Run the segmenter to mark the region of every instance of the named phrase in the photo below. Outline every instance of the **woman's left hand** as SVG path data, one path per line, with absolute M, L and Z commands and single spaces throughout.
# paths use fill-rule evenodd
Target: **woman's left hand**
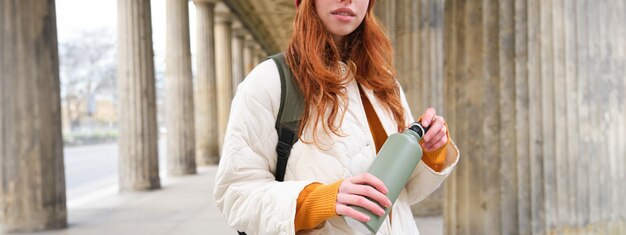
M 432 107 L 427 109 L 421 117 L 421 124 L 425 127 L 429 127 L 429 129 L 423 138 L 422 147 L 426 152 L 431 152 L 437 150 L 446 144 L 448 140 L 446 127 L 445 122 L 442 116 L 436 115 L 436 110 Z

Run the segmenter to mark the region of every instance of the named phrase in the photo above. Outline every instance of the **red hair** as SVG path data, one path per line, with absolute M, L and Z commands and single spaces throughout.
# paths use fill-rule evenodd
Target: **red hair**
M 363 86 L 373 90 L 375 95 L 386 107 L 394 117 L 399 131 L 405 129 L 405 122 L 404 109 L 400 100 L 400 92 L 393 67 L 391 42 L 373 13 L 374 0 L 370 0 L 367 12 L 363 21 L 355 30 L 344 38 L 344 45 L 336 45 L 331 34 L 326 28 L 317 14 L 313 1 L 305 1 L 298 6 L 297 12 L 294 22 L 294 30 L 285 54 L 287 63 L 291 69 L 303 94 L 305 102 L 305 108 L 302 119 L 299 136 L 308 125 L 316 126 L 321 120 L 326 134 L 330 131 L 340 136 L 339 127 L 334 125 L 334 121 L 339 117 L 342 122 L 346 109 L 340 110 L 340 100 L 347 100 L 345 89 L 350 80 L 341 77 L 338 61 L 347 61 L 350 69 L 348 76 L 353 75 L 357 82 Z M 313 128 L 314 141 L 317 128 Z M 330 107 L 330 113 L 326 113 Z

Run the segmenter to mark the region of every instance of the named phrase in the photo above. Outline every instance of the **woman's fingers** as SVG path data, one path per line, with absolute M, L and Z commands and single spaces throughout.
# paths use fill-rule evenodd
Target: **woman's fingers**
M 342 184 L 339 189 L 340 193 L 345 193 L 359 195 L 368 197 L 377 202 L 381 205 L 387 207 L 391 206 L 391 202 L 385 195 L 388 191 L 388 190 L 382 181 L 376 177 L 368 173 L 363 173 L 347 180 L 350 183 Z
M 350 217 L 362 222 L 367 222 L 371 219 L 366 215 L 344 204 L 337 204 L 336 208 L 336 212 L 338 215 L 342 215 Z
M 432 121 L 436 114 L 436 110 L 433 108 L 428 108 L 422 116 L 422 120 L 421 123 L 424 127 L 428 127 L 431 125 L 431 121 Z
M 361 213 L 355 210 L 350 210 L 342 207 L 351 205 L 358 206 L 366 209 L 379 216 L 383 215 L 386 207 L 390 207 L 392 203 L 385 195 L 388 191 L 383 182 L 374 176 L 368 173 L 362 173 L 362 174 L 346 179 L 341 183 L 337 197 L 336 208 L 337 213 L 340 214 L 352 217 L 360 221 L 368 221 L 369 217 L 366 219 L 360 215 Z
M 382 216 L 385 212 L 385 210 L 373 202 L 366 198 L 362 196 L 350 194 L 339 194 L 337 197 L 337 202 L 338 202 L 345 205 L 352 205 L 359 206 L 366 209 L 379 216 Z
M 442 125 L 440 129 L 432 129 L 427 133 L 428 137 L 427 139 L 425 135 L 423 146 L 427 149 L 433 149 L 433 147 L 436 151 L 437 148 L 434 148 L 437 143 L 438 145 L 440 141 L 444 136 L 447 136 L 447 132 L 446 127 L 444 122 L 443 127 Z M 439 127 L 437 124 L 437 128 Z M 435 128 L 435 126 L 432 127 Z
M 360 174 L 355 177 L 350 178 L 350 182 L 354 183 L 355 184 L 365 184 L 369 185 L 373 187 L 380 192 L 384 194 L 388 194 L 388 189 L 382 181 L 376 177 L 368 173 L 363 173 L 361 174 Z
M 445 145 L 447 143 L 448 139 L 447 135 L 444 135 L 439 139 L 440 140 L 431 146 L 425 148 L 425 151 L 431 152 L 439 149 Z
M 442 117 L 440 116 L 435 116 L 432 124 L 429 129 L 423 137 L 426 146 L 430 146 L 431 145 L 438 140 L 431 142 L 439 133 L 441 130 L 443 126 L 444 128 L 445 123 Z
M 445 125 L 445 121 L 443 117 L 436 115 L 436 110 L 432 108 L 427 108 L 422 117 L 421 122 L 423 126 L 429 128 L 428 132 L 423 136 L 423 141 L 421 144 L 424 150 L 429 152 L 434 151 L 444 146 L 447 142 L 447 129 Z
M 371 198 L 371 199 L 376 201 L 381 205 L 385 207 L 387 207 L 391 206 L 391 203 L 389 199 L 382 193 L 367 185 L 355 185 L 352 192 L 350 193 L 354 194 Z

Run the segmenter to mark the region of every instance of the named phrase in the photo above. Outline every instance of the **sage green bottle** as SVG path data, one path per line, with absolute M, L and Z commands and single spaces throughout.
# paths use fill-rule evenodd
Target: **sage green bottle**
M 394 204 L 397 198 L 409 179 L 410 176 L 421 159 L 423 151 L 418 143 L 428 129 L 423 128 L 420 123 L 414 122 L 402 133 L 391 134 L 383 145 L 369 169 L 368 172 L 383 181 L 388 190 L 387 198 Z M 385 208 L 385 212 L 382 216 L 378 216 L 367 209 L 357 206 L 350 206 L 353 208 L 369 216 L 370 220 L 365 224 L 350 217 L 344 216 L 345 220 L 351 227 L 364 234 L 376 234 L 389 213 L 392 207 Z M 380 206 L 376 201 L 368 198 L 370 200 Z

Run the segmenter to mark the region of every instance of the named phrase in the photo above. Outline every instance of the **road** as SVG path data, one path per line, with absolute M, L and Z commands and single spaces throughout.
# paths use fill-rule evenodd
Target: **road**
M 64 152 L 66 185 L 67 199 L 71 200 L 94 191 L 117 184 L 118 180 L 118 152 L 117 143 L 105 143 L 107 144 L 87 145 L 83 146 L 65 147 Z M 165 169 L 165 141 L 159 141 L 159 167 L 161 172 Z

